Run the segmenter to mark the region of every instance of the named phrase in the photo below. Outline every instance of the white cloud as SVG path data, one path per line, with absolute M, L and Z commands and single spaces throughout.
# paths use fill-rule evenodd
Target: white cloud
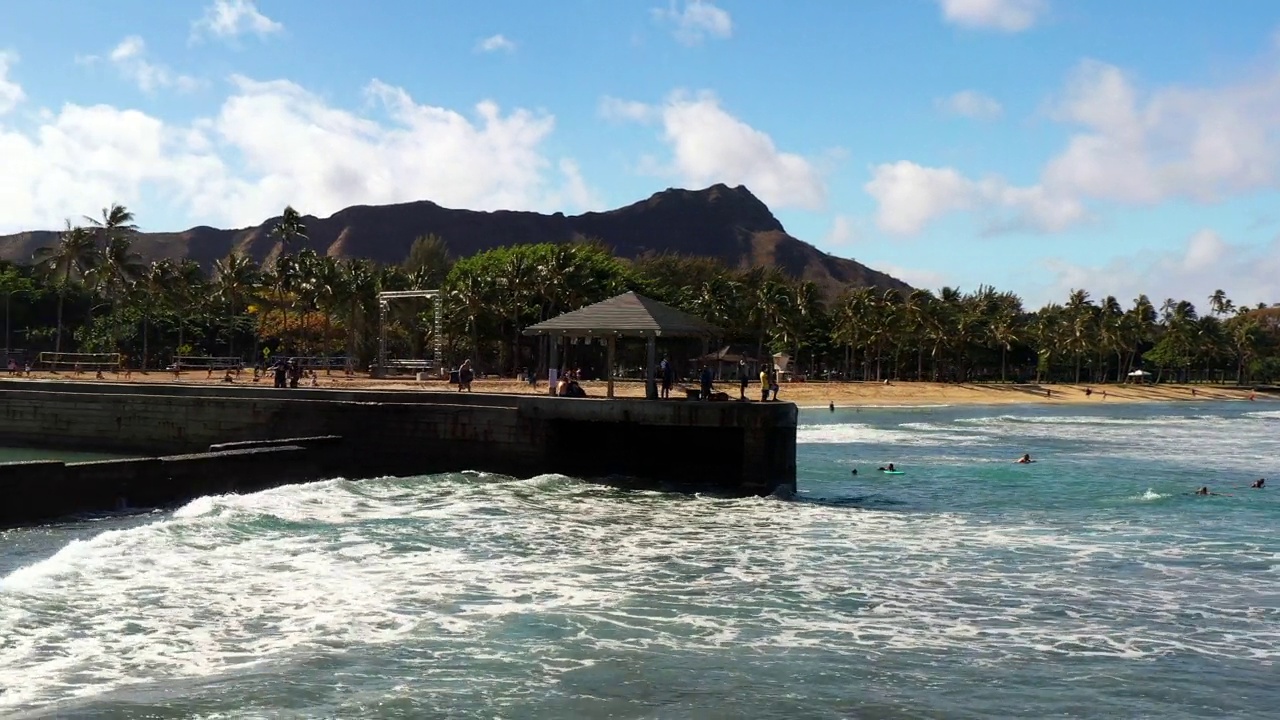
M 25 94 L 21 86 L 7 77 L 12 65 L 16 63 L 18 59 L 16 54 L 0 52 L 0 115 L 4 115 L 25 100 Z
M 1058 258 L 1045 261 L 1045 265 L 1053 274 L 1053 280 L 1044 288 L 1050 295 L 1035 302 L 1062 301 L 1072 288 L 1085 288 L 1097 299 L 1112 294 L 1127 305 L 1140 294 L 1146 294 L 1158 307 L 1165 298 L 1191 301 L 1203 314 L 1209 310 L 1207 299 L 1216 289 L 1222 289 L 1239 305 L 1280 302 L 1280 288 L 1274 280 L 1280 276 L 1280 237 L 1264 245 L 1240 245 L 1229 243 L 1211 229 L 1202 229 L 1189 237 L 1179 246 L 1164 252 L 1144 251 L 1137 255 L 1116 257 L 1104 264 L 1096 266 L 1077 264 Z
M 206 8 L 203 16 L 193 24 L 193 37 L 207 34 L 222 38 L 230 38 L 249 33 L 264 36 L 283 30 L 283 25 L 271 19 L 259 11 L 254 0 L 216 0 Z
M 874 167 L 872 179 L 863 187 L 878 203 L 877 224 L 884 231 L 899 235 L 913 235 L 941 216 L 960 210 L 974 210 L 984 213 L 987 232 L 1026 229 L 1053 231 L 1062 230 L 1088 217 L 1083 204 L 1071 198 L 1051 195 L 1041 186 L 1017 187 L 996 176 L 977 181 L 969 179 L 955 169 L 926 167 L 906 160 Z
M 833 218 L 831 227 L 824 236 L 822 243 L 827 248 L 850 244 L 856 240 L 859 234 L 854 221 L 846 215 L 838 214 Z
M 947 113 L 980 120 L 992 120 L 1001 117 L 1003 109 L 1000 103 L 993 98 L 972 90 L 963 90 L 947 98 L 941 98 L 934 102 L 942 110 Z
M 936 218 L 953 211 L 970 208 L 975 203 L 976 185 L 952 168 L 926 168 L 908 160 L 890 164 L 883 164 L 875 168 L 872 180 L 865 185 L 865 190 L 878 202 L 877 224 L 887 232 L 904 235 L 917 233 Z
M 677 178 L 685 185 L 699 187 L 718 183 L 745 185 L 764 202 L 774 208 L 820 209 L 826 202 L 826 180 L 813 161 L 798 154 L 779 151 L 769 135 L 748 125 L 725 111 L 713 94 L 706 92 L 693 96 L 678 90 L 660 106 L 610 99 L 602 103 L 601 113 L 633 120 L 660 119 L 663 130 L 662 138 L 669 145 L 672 155 L 667 164 L 647 157 L 641 161 L 642 172 Z
M 501 33 L 479 40 L 475 48 L 477 52 L 492 52 L 503 51 L 509 53 L 514 52 L 517 47 L 516 43 L 508 39 Z
M 606 96 L 599 101 L 598 111 L 601 117 L 610 120 L 615 120 L 637 122 L 649 122 L 657 117 L 656 107 L 637 101 L 632 101 Z
M 181 91 L 189 91 L 198 87 L 200 83 L 197 79 L 190 76 L 175 73 L 163 65 L 149 62 L 145 57 L 146 49 L 142 38 L 136 35 L 127 37 L 110 52 L 108 58 L 126 78 L 138 85 L 141 90 L 149 93 L 161 88 L 174 87 Z M 87 64 L 94 64 L 98 60 L 94 56 L 78 59 Z
M 659 21 L 672 24 L 675 37 L 682 43 L 691 46 L 699 44 L 707 37 L 728 38 L 732 33 L 732 20 L 729 13 L 706 0 L 684 0 L 682 7 L 678 7 L 676 0 L 671 0 L 667 8 L 653 8 L 652 13 Z
M 1174 197 L 1213 202 L 1229 195 L 1277 185 L 1280 180 L 1280 68 L 1226 87 L 1207 88 L 1165 87 L 1143 97 L 1120 69 L 1100 62 L 1086 60 L 1074 72 L 1061 99 L 1053 107 L 1055 118 L 1083 129 L 1071 137 L 1066 149 L 1050 162 L 1044 173 L 1044 183 L 1058 191 L 1131 203 L 1155 203 Z
M 1031 28 L 1047 13 L 1049 8 L 1047 0 L 939 0 L 943 16 L 946 21 L 963 27 L 995 29 L 1006 32 L 1019 32 Z
M 36 227 L 58 227 L 60 219 L 101 203 L 120 201 L 147 218 L 146 198 L 161 198 L 191 222 L 239 226 L 258 223 L 287 204 L 323 216 L 353 204 L 377 204 L 429 199 L 448 206 L 484 209 L 579 210 L 598 202 L 573 161 L 547 158 L 542 146 L 554 128 L 555 118 L 520 109 L 504 113 L 494 103 L 482 102 L 468 114 L 417 103 L 403 90 L 374 80 L 366 91 L 390 121 L 380 122 L 333 105 L 289 81 L 260 82 L 237 76 L 217 115 L 174 126 L 136 110 L 67 104 L 29 131 L 0 124 L 0 157 L 5 158 L 5 173 L 0 174 L 0 195 L 6 202 L 0 232 Z
M 1280 187 L 1280 67 L 1274 66 L 1228 85 L 1215 87 L 1166 86 L 1143 94 L 1119 68 L 1095 61 L 1084 61 L 1072 72 L 1063 91 L 1048 107 L 1052 119 L 1076 128 L 1063 150 L 1046 163 L 1037 182 L 1024 187 L 1012 186 L 999 179 L 978 181 L 967 178 L 950 168 L 931 168 L 905 161 L 877 166 L 866 188 L 880 203 L 879 222 L 887 231 L 905 234 L 917 232 L 930 221 L 952 211 L 1013 212 L 1013 221 L 996 220 L 987 229 L 1035 228 L 1046 231 L 1061 230 L 1088 217 L 1084 204 L 1091 201 L 1132 205 L 1153 205 L 1173 199 L 1209 202 L 1262 189 Z

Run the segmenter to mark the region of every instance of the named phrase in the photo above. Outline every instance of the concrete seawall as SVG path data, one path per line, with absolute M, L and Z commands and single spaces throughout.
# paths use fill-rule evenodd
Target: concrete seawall
M 60 461 L 33 461 L 0 464 L 0 486 L 6 501 L 0 505 L 0 528 L 41 523 L 76 514 L 134 510 L 175 504 L 206 495 L 256 491 L 274 486 L 322 478 L 327 449 L 310 447 L 303 443 L 232 449 L 185 455 L 64 463 Z
M 205 451 L 220 444 L 340 435 L 341 448 L 316 455 L 323 464 L 314 477 L 400 475 L 477 470 L 524 476 L 555 472 L 590 478 L 621 476 L 736 494 L 765 494 L 794 491 L 797 409 L 790 403 L 760 403 L 576 399 L 546 397 L 399 391 L 287 390 L 253 387 L 0 380 L 0 444 L 91 450 L 152 457 Z

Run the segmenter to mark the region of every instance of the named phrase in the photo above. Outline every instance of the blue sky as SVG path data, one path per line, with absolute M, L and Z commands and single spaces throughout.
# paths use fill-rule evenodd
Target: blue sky
M 792 235 L 925 287 L 994 285 L 1040 304 L 1079 286 L 1129 302 L 1138 292 L 1202 300 L 1219 286 L 1240 302 L 1280 302 L 1280 6 L 1272 0 L 1234 0 L 1229 5 L 1183 0 L 944 0 L 748 2 L 744 0 L 563 0 L 557 3 L 250 0 L 0 2 L 0 232 L 50 227 L 117 200 L 130 206 L 148 230 L 255 224 L 287 204 L 324 216 L 349 205 L 429 199 L 454 207 L 577 212 L 626 205 L 667 187 L 745 184 L 770 205 Z

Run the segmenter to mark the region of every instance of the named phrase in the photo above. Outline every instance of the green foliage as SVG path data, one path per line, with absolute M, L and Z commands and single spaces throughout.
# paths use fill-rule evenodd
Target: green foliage
M 728 268 L 715 259 L 656 254 L 622 262 L 601 241 L 580 237 L 569 243 L 508 246 L 454 259 L 443 239 L 428 234 L 415 240 L 403 264 L 391 266 L 325 257 L 304 246 L 307 230 L 298 211 L 287 207 L 271 233 L 280 243 L 263 267 L 234 251 L 206 271 L 191 261 L 143 263 L 133 251 L 134 217 L 126 208 L 112 204 L 84 227 L 68 225 L 55 244 L 38 250 L 30 266 L 0 265 L 0 291 L 9 299 L 14 338 L 31 350 L 118 351 L 154 369 L 177 353 L 244 356 L 253 359 L 300 352 L 349 355 L 364 367 L 379 348 L 379 291 L 440 288 L 436 300 L 399 301 L 387 307 L 386 339 L 392 356 L 420 356 L 435 343 L 437 303 L 444 313 L 442 345 L 451 364 L 468 357 L 484 371 L 511 373 L 547 362 L 545 342 L 521 335 L 528 326 L 632 289 L 707 320 L 723 330 L 722 341 L 749 355 L 788 354 L 805 375 L 863 380 L 1026 381 L 1115 382 L 1141 366 L 1161 379 L 1267 381 L 1280 377 L 1280 307 L 1237 305 L 1221 290 L 1207 297 L 1208 314 L 1200 315 L 1191 301 L 1168 299 L 1157 305 L 1141 295 L 1127 307 L 1114 297 L 1093 298 L 1083 289 L 1031 313 L 1017 296 L 990 288 L 922 290 L 851 288 L 830 300 L 812 283 L 794 280 L 775 268 Z M 664 349 L 678 359 L 697 355 L 696 343 L 670 343 Z M 621 350 L 624 363 L 643 362 Z

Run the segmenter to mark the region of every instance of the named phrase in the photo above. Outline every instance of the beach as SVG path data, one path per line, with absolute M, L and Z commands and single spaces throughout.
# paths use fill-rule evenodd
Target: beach
M 1255 393 L 1247 386 L 1157 384 L 1126 384 L 1122 385 L 898 382 L 785 382 L 780 386 L 778 399 L 806 407 L 886 407 L 1048 404 L 1057 405 L 1248 400 Z M 338 372 L 328 375 L 321 371 L 314 386 L 325 389 L 364 389 L 457 392 L 456 387 L 440 380 L 415 381 L 411 376 L 373 380 L 363 373 L 350 378 Z M 127 380 L 108 372 L 102 382 L 209 384 L 223 384 L 223 374 L 192 370 L 177 377 L 171 372 L 153 371 L 145 374 L 136 372 Z M 519 379 L 479 377 L 473 384 L 473 392 L 511 394 L 545 394 L 548 390 L 545 380 L 533 385 Z M 644 398 L 644 384 L 636 380 L 615 380 L 615 397 Z M 94 378 L 92 374 L 32 372 L 32 381 L 84 380 Z M 580 383 L 589 397 L 606 397 L 606 382 L 590 380 Z M 233 382 L 238 385 L 272 388 L 272 381 L 264 375 L 256 384 L 247 370 Z M 715 384 L 715 389 L 734 399 L 739 398 L 739 384 L 728 381 Z M 761 395 L 758 381 L 747 387 L 746 398 L 757 401 Z M 672 395 L 683 397 L 685 388 L 696 389 L 696 382 L 676 385 Z M 1256 393 L 1256 400 L 1262 402 L 1279 399 L 1265 393 Z M 310 380 L 304 380 L 303 387 L 312 387 Z

